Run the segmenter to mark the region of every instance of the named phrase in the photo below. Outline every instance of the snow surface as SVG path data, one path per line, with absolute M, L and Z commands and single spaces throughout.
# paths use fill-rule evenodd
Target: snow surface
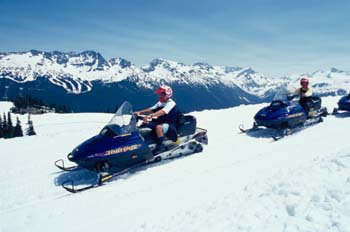
M 4 101 L 0 101 L 0 109 L 1 117 L 5 111 L 6 115 L 7 115 L 7 112 L 11 110 L 9 109 L 15 106 L 14 105 L 12 102 Z
M 264 132 L 255 137 L 239 133 L 237 128 L 240 123 L 250 125 L 257 110 L 266 104 L 242 106 L 223 110 L 209 110 L 193 113 L 197 118 L 199 126 L 208 129 L 209 144 L 202 153 L 156 164 L 122 177 L 102 187 L 76 194 L 70 194 L 59 186 L 63 179 L 70 177 L 82 181 L 95 178 L 89 171 L 79 171 L 75 174 L 68 174 L 57 169 L 53 164 L 55 160 L 65 157 L 73 148 L 84 140 L 94 135 L 108 122 L 112 115 L 87 113 L 79 114 L 48 114 L 32 116 L 37 136 L 8 139 L 0 139 L 1 162 L 0 167 L 0 232 L 19 231 L 130 231 L 134 232 L 157 231 L 252 231 L 256 232 L 287 231 L 329 231 L 350 232 L 350 145 L 347 133 L 350 129 L 350 115 L 346 113 L 338 117 L 330 116 L 322 123 L 275 142 Z M 339 98 L 329 97 L 322 99 L 330 111 L 334 108 Z M 0 109 L 4 108 L 1 102 Z

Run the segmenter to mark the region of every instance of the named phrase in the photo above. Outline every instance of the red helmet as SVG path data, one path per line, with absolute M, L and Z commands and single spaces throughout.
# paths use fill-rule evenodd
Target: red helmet
M 161 85 L 158 89 L 155 90 L 155 92 L 158 96 L 159 95 L 160 102 L 164 102 L 168 99 L 172 97 L 172 94 L 173 92 L 170 86 L 165 85 Z
M 300 84 L 303 86 L 308 86 L 309 82 L 310 81 L 306 78 L 302 78 L 300 81 Z

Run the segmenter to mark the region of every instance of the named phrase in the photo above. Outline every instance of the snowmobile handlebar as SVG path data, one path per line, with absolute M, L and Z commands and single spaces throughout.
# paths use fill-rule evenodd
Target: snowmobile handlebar
M 147 121 L 151 121 L 152 119 L 156 119 L 159 117 L 151 117 L 153 116 L 149 117 L 151 115 L 136 115 L 137 120 L 145 120 L 143 119 L 147 118 Z
M 299 95 L 292 93 L 287 95 L 287 100 L 290 101 L 291 101 Z

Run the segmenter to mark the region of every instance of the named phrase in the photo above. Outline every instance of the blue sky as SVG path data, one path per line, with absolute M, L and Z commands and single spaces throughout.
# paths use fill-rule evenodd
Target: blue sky
M 164 58 L 189 64 L 200 61 L 213 65 L 248 66 L 268 76 L 276 77 L 334 67 L 350 71 L 350 1 L 346 0 L 316 0 L 244 0 L 240 1 L 228 0 L 202 1 L 178 0 L 131 0 L 127 1 L 111 0 L 40 0 L 0 0 L 0 52 L 38 50 L 49 51 L 58 50 L 62 52 L 92 50 L 100 52 L 105 58 L 122 57 L 139 66 L 145 65 L 155 58 Z

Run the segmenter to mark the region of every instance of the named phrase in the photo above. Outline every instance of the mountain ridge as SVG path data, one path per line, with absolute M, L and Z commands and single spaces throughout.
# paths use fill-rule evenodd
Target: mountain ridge
M 0 98 L 14 98 L 20 95 L 30 95 L 57 104 L 68 104 L 74 111 L 103 111 L 107 108 L 113 108 L 123 100 L 132 99 L 137 107 L 144 107 L 153 103 L 156 98 L 153 93 L 154 89 L 161 84 L 167 84 L 173 86 L 175 99 L 184 106 L 185 111 L 226 108 L 243 104 L 259 103 L 265 101 L 270 101 L 279 86 L 291 86 L 295 88 L 299 88 L 299 79 L 305 76 L 309 77 L 311 85 L 317 94 L 322 96 L 329 95 L 345 94 L 350 88 L 350 73 L 333 67 L 326 71 L 319 70 L 311 73 L 297 74 L 276 79 L 270 78 L 256 71 L 252 67 L 220 66 L 213 66 L 205 62 L 197 62 L 189 65 L 179 62 L 158 58 L 152 60 L 149 64 L 139 68 L 130 61 L 120 57 L 106 59 L 99 53 L 94 51 L 72 52 L 63 52 L 57 51 L 47 52 L 35 50 L 31 50 L 27 52 L 10 52 L 0 53 Z
M 92 51 L 85 51 L 80 53 L 72 52 L 65 53 L 57 51 L 49 52 L 34 50 L 27 52 L 9 52 L 0 54 L 0 76 L 11 79 L 18 82 L 33 81 L 39 76 L 47 76 L 53 84 L 59 85 L 64 88 L 69 92 L 80 94 L 79 88 L 73 88 L 74 84 L 68 86 L 61 83 L 62 79 L 66 77 L 72 79 L 77 83 L 84 85 L 84 81 L 90 82 L 96 80 L 101 80 L 105 82 L 116 82 L 126 80 L 134 81 L 139 87 L 152 88 L 152 83 L 161 83 L 166 82 L 170 84 L 173 82 L 181 82 L 185 84 L 206 84 L 219 83 L 230 86 L 237 85 L 233 79 L 224 78 L 228 75 L 233 78 L 232 73 L 241 70 L 251 70 L 250 74 L 260 75 L 250 68 L 246 68 L 223 66 L 212 66 L 207 63 L 201 62 L 197 62 L 191 65 L 186 65 L 182 63 L 159 58 L 154 59 L 147 65 L 143 67 L 138 67 L 128 60 L 119 57 L 106 60 L 100 53 Z

